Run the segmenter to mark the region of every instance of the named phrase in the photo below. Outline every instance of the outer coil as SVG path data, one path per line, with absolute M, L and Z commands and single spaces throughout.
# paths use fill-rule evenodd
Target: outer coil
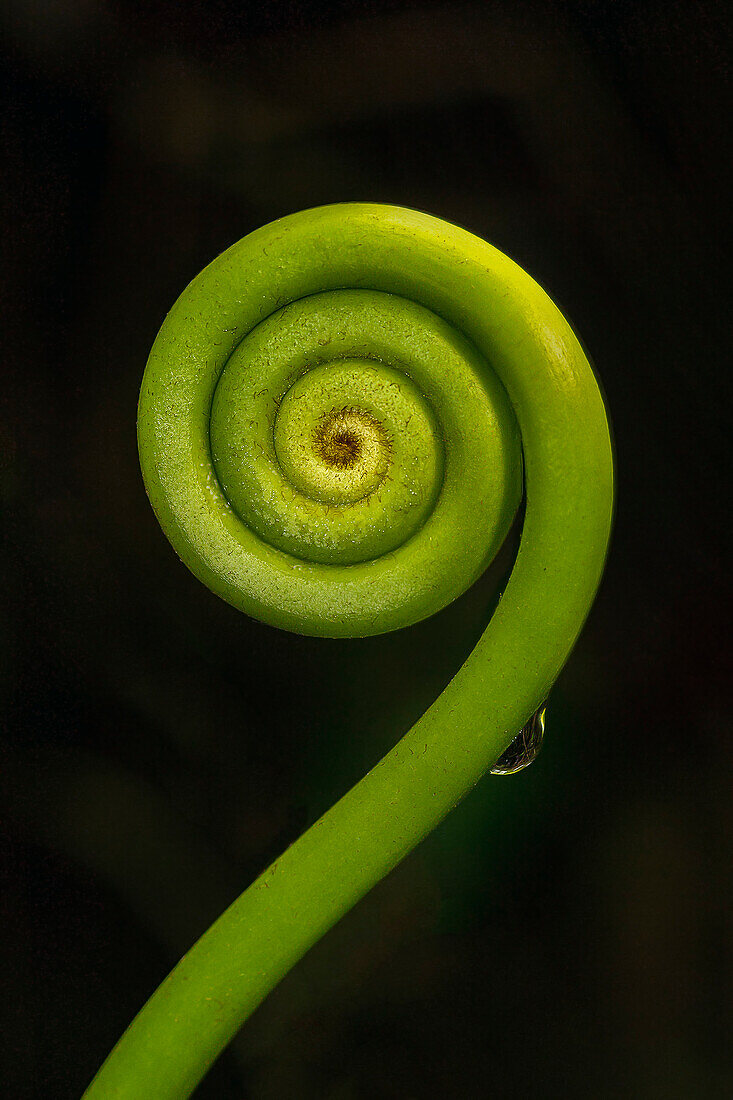
M 184 292 L 163 326 L 148 363 L 140 399 L 139 442 L 146 484 L 159 520 L 180 556 L 207 585 L 234 605 L 263 621 L 303 633 L 356 637 L 395 629 L 430 615 L 461 594 L 485 568 L 504 539 L 522 493 L 522 462 L 518 428 L 507 394 L 492 365 L 494 345 L 465 320 L 472 289 L 464 255 L 454 253 L 468 235 L 427 216 L 395 208 L 345 205 L 304 212 L 256 231 L 216 260 Z M 482 317 L 493 316 L 497 340 L 503 322 L 495 306 Z

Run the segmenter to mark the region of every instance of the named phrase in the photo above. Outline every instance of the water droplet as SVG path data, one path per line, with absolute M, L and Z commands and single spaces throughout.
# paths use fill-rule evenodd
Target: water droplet
M 535 759 L 539 753 L 544 739 L 545 727 L 545 715 L 547 703 L 545 701 L 524 726 L 509 746 L 496 762 L 491 770 L 492 774 L 509 775 L 520 771 L 529 766 Z

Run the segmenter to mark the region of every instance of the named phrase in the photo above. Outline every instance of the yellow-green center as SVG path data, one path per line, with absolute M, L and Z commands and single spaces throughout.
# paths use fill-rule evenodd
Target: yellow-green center
M 354 471 L 360 466 L 363 473 L 378 471 L 382 473 L 389 450 L 389 443 L 382 427 L 376 419 L 365 411 L 354 408 L 341 408 L 325 416 L 314 432 L 313 445 L 315 455 L 328 467 L 335 472 L 342 471 Z

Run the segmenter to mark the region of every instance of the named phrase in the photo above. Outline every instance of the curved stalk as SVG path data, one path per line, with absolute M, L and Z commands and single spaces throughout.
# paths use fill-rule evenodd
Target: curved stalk
M 368 204 L 342 204 L 289 216 L 253 233 L 214 261 L 185 291 L 163 324 L 146 369 L 139 409 L 140 454 L 150 502 L 179 556 L 213 591 L 248 613 L 284 629 L 339 638 L 388 631 L 431 615 L 464 591 L 490 561 L 508 530 L 525 485 L 526 511 L 517 561 L 494 616 L 472 654 L 433 705 L 385 758 L 258 878 L 184 957 L 140 1012 L 87 1090 L 90 1098 L 186 1098 L 249 1014 L 303 954 L 446 815 L 500 755 L 547 697 L 583 625 L 603 570 L 612 515 L 612 453 L 603 401 L 586 357 L 566 320 L 536 283 L 511 260 L 464 230 L 417 212 Z

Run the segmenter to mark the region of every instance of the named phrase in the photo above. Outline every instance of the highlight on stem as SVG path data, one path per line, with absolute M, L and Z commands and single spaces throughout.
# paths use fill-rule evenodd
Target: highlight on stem
M 139 448 L 146 488 L 159 522 L 179 556 L 213 592 L 264 623 L 305 634 L 345 638 L 388 632 L 434 614 L 465 591 L 493 559 L 524 496 L 525 510 L 520 546 L 508 584 L 481 639 L 446 689 L 393 750 L 249 887 L 187 953 L 136 1017 L 86 1092 L 87 1098 L 186 1098 L 250 1013 L 306 951 L 436 825 L 489 768 L 509 773 L 540 738 L 544 703 L 577 638 L 601 577 L 610 533 L 613 493 L 612 451 L 603 399 L 585 354 L 566 320 L 540 287 L 510 259 L 467 231 L 420 212 L 361 202 L 322 207 L 283 218 L 250 234 L 215 260 L 184 291 L 163 324 L 145 371 L 139 406 Z M 521 730 L 528 731 L 518 752 L 506 752 Z

